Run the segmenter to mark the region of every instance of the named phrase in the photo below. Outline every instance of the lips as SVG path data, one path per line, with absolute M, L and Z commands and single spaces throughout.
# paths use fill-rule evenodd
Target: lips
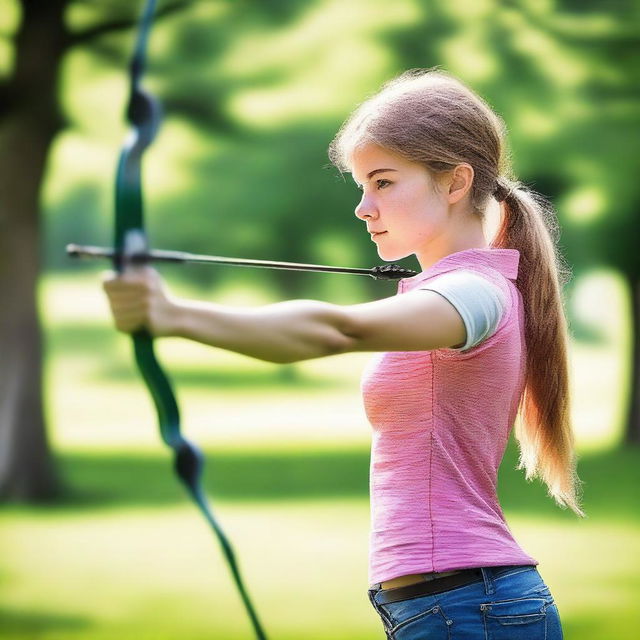
M 377 231 L 379 232 L 373 231 L 369 231 L 372 240 L 373 240 L 382 235 L 388 232 L 385 231 Z

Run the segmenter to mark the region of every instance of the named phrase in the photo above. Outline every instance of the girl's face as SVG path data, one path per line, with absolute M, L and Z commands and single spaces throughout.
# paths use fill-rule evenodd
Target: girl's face
M 356 149 L 351 158 L 351 172 L 354 180 L 362 192 L 362 197 L 355 211 L 356 216 L 365 222 L 367 229 L 377 246 L 379 256 L 386 261 L 396 260 L 415 254 L 423 267 L 435 255 L 448 252 L 451 230 L 448 191 L 436 191 L 430 175 L 425 168 L 377 145 L 370 143 Z

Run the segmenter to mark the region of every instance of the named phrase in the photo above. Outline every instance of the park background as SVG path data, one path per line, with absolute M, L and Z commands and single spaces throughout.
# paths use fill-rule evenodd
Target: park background
M 553 200 L 561 220 L 559 248 L 574 273 L 564 292 L 571 331 L 572 409 L 587 519 L 557 508 L 539 482 L 525 483 L 512 440 L 500 472 L 500 498 L 517 540 L 535 559 L 557 602 L 568 640 L 633 640 L 640 629 L 639 420 L 637 370 L 639 149 L 639 4 L 631 1 L 554 0 L 393 1 L 193 1 L 161 2 L 150 40 L 147 85 L 165 105 L 163 126 L 144 163 L 147 222 L 153 246 L 213 254 L 358 266 L 377 265 L 376 251 L 352 213 L 360 193 L 327 162 L 326 147 L 349 111 L 390 77 L 408 68 L 442 66 L 476 89 L 506 120 L 516 177 Z M 172 476 L 169 453 L 160 445 L 153 409 L 131 360 L 129 340 L 114 331 L 99 284 L 101 265 L 72 263 L 64 253 L 65 243 L 111 244 L 113 178 L 117 153 L 125 133 L 126 69 L 141 3 L 117 2 L 0 0 L 0 140 L 15 140 L 26 122 L 34 133 L 51 115 L 42 179 L 36 182 L 38 248 L 21 244 L 20 210 L 9 210 L 10 192 L 29 172 L 31 146 L 0 145 L 3 201 L 0 283 L 22 277 L 21 260 L 39 267 L 36 290 L 43 341 L 44 383 L 32 402 L 44 401 L 43 423 L 20 423 L 21 414 L 1 413 L 0 636 L 7 639 L 250 638 L 251 632 L 215 539 Z M 216 511 L 236 549 L 249 590 L 271 639 L 355 639 L 382 637 L 381 626 L 366 597 L 369 431 L 359 398 L 359 374 L 369 355 L 352 354 L 289 366 L 267 364 L 169 338 L 158 344 L 159 355 L 176 384 L 186 434 L 207 454 L 206 485 Z M 394 293 L 394 286 L 349 276 L 256 271 L 218 267 L 191 266 L 160 269 L 175 293 L 240 305 L 253 305 L 294 297 L 313 297 L 346 305 Z M 28 31 L 38 47 L 33 57 L 31 101 L 17 102 L 20 49 L 29 45 Z M 13 337 L 3 321 L 0 339 L 4 394 L 19 370 L 7 357 Z M 26 434 L 47 427 L 39 455 L 34 455 Z M 36 83 L 38 68 L 53 67 L 52 86 Z M 14 303 L 2 285 L 2 316 L 7 318 Z M 63 45 L 48 36 L 58 28 L 68 36 Z

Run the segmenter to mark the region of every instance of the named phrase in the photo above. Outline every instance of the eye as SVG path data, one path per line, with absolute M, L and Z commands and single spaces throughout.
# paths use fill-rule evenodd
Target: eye
M 378 188 L 378 189 L 382 189 L 386 187 L 392 183 L 389 180 L 385 179 L 379 179 L 375 181 Z

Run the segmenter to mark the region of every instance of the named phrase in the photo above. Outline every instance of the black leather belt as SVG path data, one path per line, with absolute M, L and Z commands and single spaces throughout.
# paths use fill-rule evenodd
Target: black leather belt
M 378 591 L 376 595 L 376 602 L 379 604 L 385 604 L 442 592 L 458 587 L 478 581 L 483 579 L 482 571 L 478 568 L 462 570 L 453 575 L 437 578 L 427 581 L 400 587 Z

